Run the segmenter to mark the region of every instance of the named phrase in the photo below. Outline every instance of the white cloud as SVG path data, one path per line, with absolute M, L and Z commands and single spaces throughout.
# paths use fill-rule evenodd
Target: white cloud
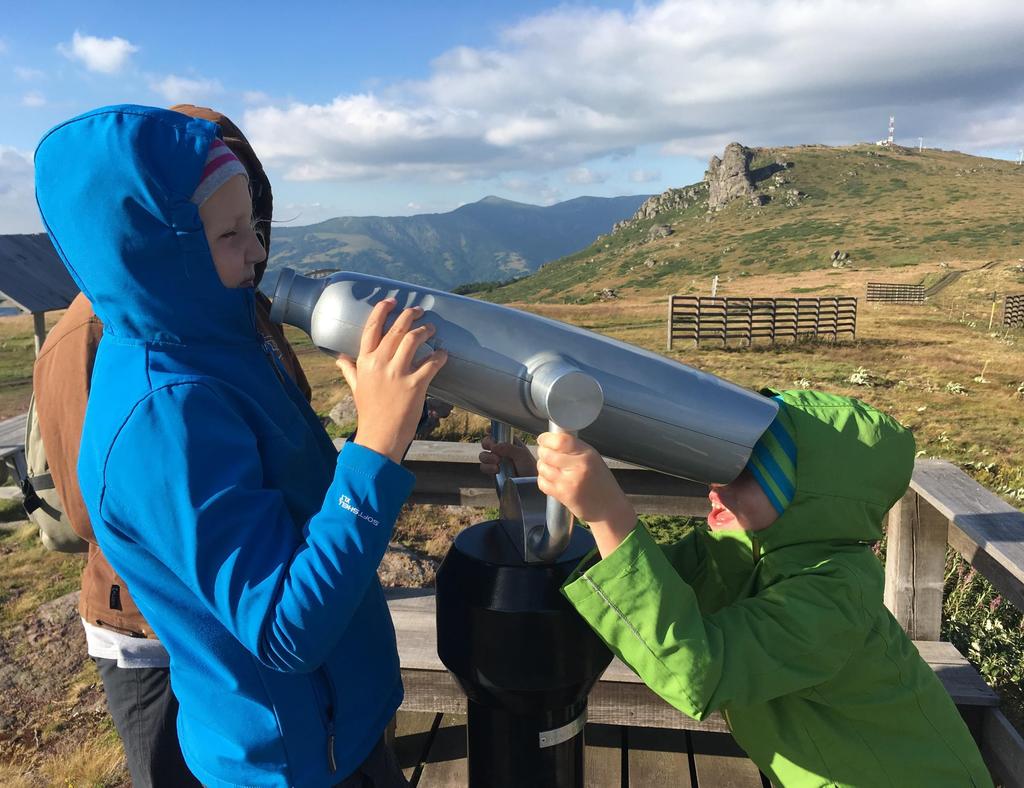
M 274 217 L 274 223 L 283 225 L 302 226 L 316 223 L 331 218 L 337 217 L 340 213 L 337 207 L 333 205 L 326 205 L 318 201 L 309 202 L 290 202 L 279 206 L 275 204 Z
M 0 145 L 0 195 L 7 195 L 27 184 L 32 187 L 33 167 L 31 154 L 10 146 Z
M 58 45 L 58 51 L 69 59 L 80 62 L 90 71 L 107 74 L 116 74 L 124 67 L 128 60 L 139 48 L 121 37 L 102 38 L 80 34 L 76 29 L 70 44 L 62 43 Z
M 44 95 L 37 91 L 31 91 L 23 96 L 21 102 L 23 106 L 31 108 L 38 108 L 46 105 L 46 99 Z
M 151 79 L 150 88 L 157 92 L 169 103 L 198 103 L 223 92 L 223 88 L 219 80 L 196 77 L 183 77 L 175 75 L 168 75 L 159 79 Z
M 1006 147 L 1019 148 L 1024 145 L 1024 100 L 1018 105 L 992 109 L 986 112 L 978 113 L 967 127 L 966 135 L 969 145 L 985 149 Z
M 522 195 L 524 199 L 534 203 L 538 202 L 545 205 L 553 204 L 563 199 L 563 193 L 560 188 L 551 184 L 546 176 L 532 177 L 520 175 L 510 175 L 499 179 L 500 193 L 510 193 Z
M 265 92 L 254 90 L 244 91 L 242 95 L 243 101 L 246 105 L 261 104 L 268 104 L 271 100 L 270 96 Z
M 20 233 L 41 231 L 42 227 L 34 197 L 33 165 L 31 153 L 0 144 L 0 233 Z
M 655 182 L 661 178 L 661 172 L 654 170 L 648 170 L 638 169 L 630 172 L 629 175 L 629 181 L 633 183 L 640 183 L 638 184 Z
M 447 180 L 494 177 L 509 172 L 548 172 L 652 146 L 666 155 L 710 156 L 734 139 L 753 145 L 874 140 L 883 135 L 890 112 L 897 115 L 897 139 L 923 136 L 945 146 L 1019 145 L 1019 108 L 1024 102 L 1024 60 L 1019 55 L 1024 6 L 1019 0 L 988 0 L 965 14 L 960 0 L 934 0 L 925 11 L 911 0 L 818 0 L 666 0 L 637 4 L 628 13 L 567 5 L 526 19 L 505 30 L 492 48 L 457 47 L 438 56 L 427 79 L 381 87 L 379 92 L 339 96 L 322 103 L 275 103 L 248 110 L 244 123 L 261 154 L 289 179 L 315 180 L 421 176 Z
M 607 174 L 598 172 L 586 167 L 580 167 L 572 170 L 565 176 L 568 183 L 579 185 L 587 185 L 604 183 L 608 178 Z
M 423 208 L 421 204 L 413 201 L 407 202 L 406 208 L 411 211 L 419 211 Z
M 15 75 L 19 80 L 27 82 L 37 81 L 45 78 L 46 74 L 41 70 L 27 67 L 17 66 L 14 70 Z

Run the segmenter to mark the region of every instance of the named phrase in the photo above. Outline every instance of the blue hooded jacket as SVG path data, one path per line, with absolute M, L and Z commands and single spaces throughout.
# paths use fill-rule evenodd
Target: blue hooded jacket
M 53 244 L 106 327 L 93 372 L 79 463 L 79 481 L 100 546 L 129 587 L 171 656 L 171 684 L 180 704 L 177 732 L 189 768 L 206 785 L 328 786 L 342 780 L 366 758 L 403 699 L 394 632 L 376 570 L 413 481 L 411 473 L 371 450 L 349 442 L 339 455 L 312 410 L 255 332 L 253 290 L 224 288 L 216 273 L 196 205 L 191 204 L 217 125 L 166 110 L 117 105 L 87 113 L 53 128 L 41 141 L 35 155 L 37 202 Z

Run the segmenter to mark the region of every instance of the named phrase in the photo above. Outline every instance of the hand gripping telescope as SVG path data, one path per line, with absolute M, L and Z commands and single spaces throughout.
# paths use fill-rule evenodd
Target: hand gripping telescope
M 431 394 L 492 419 L 492 435 L 510 441 L 512 427 L 536 434 L 546 429 L 576 431 L 602 454 L 702 482 L 729 482 L 741 472 L 755 443 L 776 415 L 775 402 L 668 359 L 578 328 L 505 307 L 421 287 L 357 273 L 340 273 L 324 279 L 311 279 L 284 268 L 278 283 L 270 318 L 302 328 L 325 352 L 357 355 L 363 326 L 374 305 L 388 296 L 396 298 L 400 309 L 419 305 L 437 330 L 429 345 L 447 350 L 449 359 L 431 384 Z M 561 586 L 595 544 L 588 530 L 572 528 L 571 514 L 538 492 L 535 478 L 517 478 L 503 467 L 496 480 L 501 503 L 500 519 L 469 526 L 458 535 L 436 575 L 438 655 L 467 695 L 467 746 L 469 788 L 584 788 L 583 736 L 588 694 L 612 655 L 560 593 Z

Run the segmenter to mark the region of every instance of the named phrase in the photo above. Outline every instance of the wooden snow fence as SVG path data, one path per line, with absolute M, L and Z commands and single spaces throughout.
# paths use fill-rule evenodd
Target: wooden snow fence
M 926 297 L 925 288 L 919 284 L 906 284 L 867 282 L 866 301 L 871 302 L 877 302 L 897 304 L 913 304 L 924 303 Z
M 670 295 L 668 307 L 667 347 L 670 351 L 678 340 L 693 342 L 697 346 L 707 342 L 715 342 L 727 346 L 739 344 L 748 347 L 756 342 L 776 343 L 805 337 L 838 339 L 845 335 L 856 338 L 857 299 L 853 297 L 779 298 L 705 297 Z

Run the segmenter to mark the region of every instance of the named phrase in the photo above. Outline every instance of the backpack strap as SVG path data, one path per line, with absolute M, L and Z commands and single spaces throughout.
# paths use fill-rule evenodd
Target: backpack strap
M 26 476 L 21 483 L 21 491 L 23 495 L 23 505 L 27 513 L 31 515 L 35 511 L 43 506 L 43 502 L 37 492 L 56 488 L 51 474 L 47 473 L 35 476 Z

